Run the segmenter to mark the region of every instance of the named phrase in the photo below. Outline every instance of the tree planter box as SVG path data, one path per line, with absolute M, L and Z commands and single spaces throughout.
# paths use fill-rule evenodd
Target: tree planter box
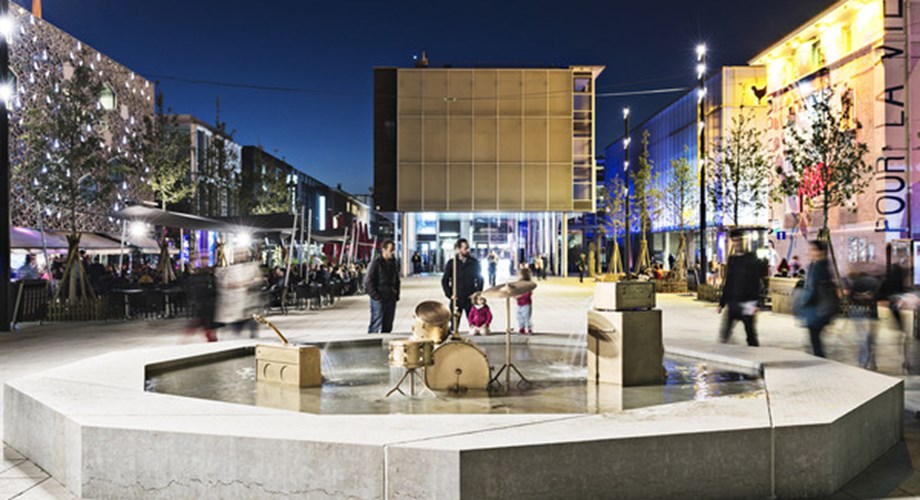
M 656 291 L 659 293 L 688 293 L 688 285 L 686 280 L 671 281 L 663 280 L 656 280 Z
M 699 284 L 697 292 L 697 299 L 700 300 L 710 302 L 719 302 L 721 295 L 721 288 L 712 286 L 713 285 Z
M 799 278 L 770 277 L 769 282 L 769 294 L 771 298 L 772 312 L 783 314 L 793 314 L 793 299 L 792 295 Z
M 95 321 L 109 319 L 110 313 L 105 300 L 102 298 L 88 298 L 64 303 L 52 301 L 48 306 L 47 321 Z

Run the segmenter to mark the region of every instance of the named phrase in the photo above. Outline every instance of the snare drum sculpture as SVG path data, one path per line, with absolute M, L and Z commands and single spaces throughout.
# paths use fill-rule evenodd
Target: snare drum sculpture
M 424 369 L 433 363 L 433 342 L 428 340 L 409 339 L 389 341 L 389 366 L 405 368 L 405 372 L 395 386 L 387 392 L 385 398 L 396 392 L 406 395 L 400 387 L 408 377 L 410 383 L 410 390 L 409 395 L 414 396 L 416 377 L 420 377 L 416 371 L 420 368 Z

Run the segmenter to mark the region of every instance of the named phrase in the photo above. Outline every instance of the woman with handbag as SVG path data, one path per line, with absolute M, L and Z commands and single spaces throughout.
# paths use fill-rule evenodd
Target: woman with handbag
M 814 240 L 810 242 L 811 261 L 806 274 L 805 284 L 800 297 L 796 300 L 800 305 L 801 316 L 809 332 L 814 355 L 820 357 L 825 357 L 821 337 L 821 333 L 839 311 L 839 298 L 833 280 L 827 254 L 827 244 L 823 241 Z

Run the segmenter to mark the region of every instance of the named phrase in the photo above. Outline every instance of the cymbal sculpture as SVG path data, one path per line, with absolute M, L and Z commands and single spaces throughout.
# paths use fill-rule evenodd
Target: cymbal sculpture
M 518 384 L 523 382 L 530 383 L 519 370 L 511 361 L 511 344 L 510 340 L 512 328 L 511 323 L 511 313 L 510 302 L 511 298 L 520 296 L 536 288 L 536 283 L 529 281 L 517 281 L 510 282 L 490 288 L 482 292 L 482 296 L 491 299 L 499 299 L 504 298 L 506 301 L 506 345 L 505 362 L 490 382 L 496 382 L 504 371 L 506 380 L 505 385 L 506 389 L 510 388 L 511 373 L 512 369 L 521 379 Z

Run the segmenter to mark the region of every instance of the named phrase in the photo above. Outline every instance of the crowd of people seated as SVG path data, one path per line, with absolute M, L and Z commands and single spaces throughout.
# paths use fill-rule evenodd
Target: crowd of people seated
M 98 298 L 112 297 L 113 307 L 126 309 L 125 314 L 131 317 L 173 315 L 184 312 L 189 315 L 208 314 L 197 312 L 203 302 L 205 310 L 214 309 L 206 304 L 214 302 L 221 293 L 221 285 L 215 275 L 221 275 L 220 268 L 201 267 L 194 268 L 172 261 L 173 277 L 164 281 L 162 269 L 152 259 L 138 255 L 131 259 L 123 258 L 120 272 L 115 258 L 108 259 L 104 256 L 93 256 L 81 250 L 79 257 L 86 281 Z M 340 263 L 315 263 L 309 266 L 292 265 L 289 272 L 282 266 L 269 267 L 257 262 L 259 278 L 251 287 L 261 303 L 260 310 L 279 308 L 285 313 L 289 307 L 316 309 L 333 304 L 339 296 L 363 294 L 364 261 Z M 67 255 L 55 255 L 46 266 L 32 254 L 27 254 L 21 266 L 13 270 L 13 280 L 46 280 L 50 285 L 46 291 L 49 301 L 65 276 L 67 263 Z

